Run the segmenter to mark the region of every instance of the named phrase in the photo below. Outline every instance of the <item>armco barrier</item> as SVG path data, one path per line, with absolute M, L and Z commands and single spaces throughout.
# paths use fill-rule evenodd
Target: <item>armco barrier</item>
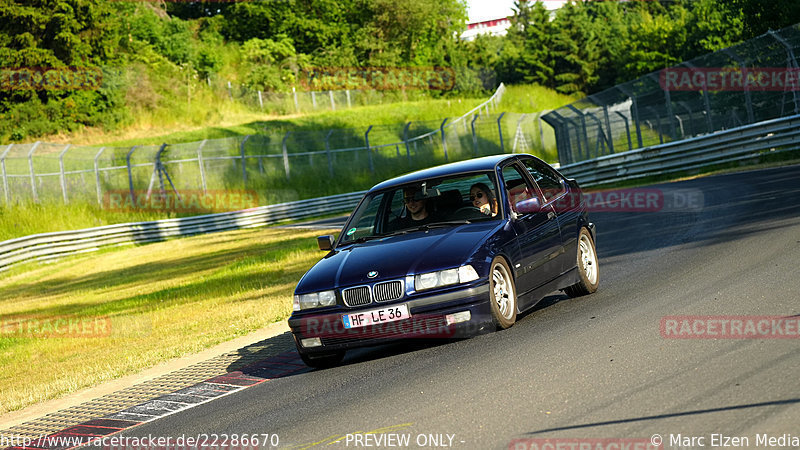
M 576 179 L 585 187 L 611 182 L 630 180 L 650 176 L 703 168 L 709 166 L 793 150 L 800 148 L 800 114 L 788 117 L 775 119 L 718 132 L 707 135 L 600 157 L 594 159 L 562 166 L 560 170 L 564 174 Z
M 365 191 L 279 204 L 232 212 L 146 222 L 119 224 L 80 230 L 39 234 L 10 240 L 0 243 L 0 272 L 14 264 L 32 260 L 48 260 L 72 254 L 95 251 L 102 247 L 117 245 L 136 244 L 161 241 L 169 237 L 184 236 L 229 230 L 264 226 L 287 220 L 295 220 L 332 213 L 353 211 Z

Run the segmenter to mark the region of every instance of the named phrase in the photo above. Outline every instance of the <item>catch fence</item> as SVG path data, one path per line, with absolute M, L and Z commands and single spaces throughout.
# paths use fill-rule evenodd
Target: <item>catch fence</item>
M 672 142 L 800 113 L 800 67 L 796 56 L 800 51 L 800 24 L 757 37 L 742 43 L 621 84 L 545 114 L 542 118 L 554 128 L 557 143 L 559 162 L 565 165 L 644 147 Z
M 542 152 L 542 147 L 553 146 L 554 139 L 550 127 L 541 128 L 540 114 L 517 114 L 495 113 L 506 87 L 501 85 L 490 99 L 458 118 L 390 125 L 371 126 L 366 129 L 334 129 L 304 132 L 268 132 L 249 136 L 205 140 L 200 142 L 126 147 L 90 147 L 51 143 L 13 144 L 0 148 L 0 197 L 5 204 L 33 202 L 47 203 L 96 202 L 103 206 L 109 191 L 129 191 L 132 198 L 145 193 L 192 190 L 199 191 L 234 189 L 246 189 L 259 192 L 259 204 L 273 204 L 364 189 L 376 181 L 408 171 L 440 163 L 505 152 Z

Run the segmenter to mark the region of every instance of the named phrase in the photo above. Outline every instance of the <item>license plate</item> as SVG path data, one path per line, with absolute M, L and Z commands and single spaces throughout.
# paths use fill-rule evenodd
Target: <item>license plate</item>
M 411 317 L 407 305 L 404 304 L 385 308 L 356 313 L 343 315 L 342 318 L 345 328 L 349 329 L 367 326 L 380 323 L 387 323 L 407 319 Z

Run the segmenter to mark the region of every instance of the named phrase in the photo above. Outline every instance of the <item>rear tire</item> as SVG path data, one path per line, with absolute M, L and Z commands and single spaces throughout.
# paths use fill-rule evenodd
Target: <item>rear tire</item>
M 599 268 L 595 245 L 590 233 L 586 228 L 582 228 L 578 238 L 577 263 L 579 278 L 579 282 L 571 286 L 567 287 L 564 291 L 569 297 L 577 297 L 587 295 L 593 293 L 597 290 L 599 283 Z
M 317 369 L 324 369 L 336 366 L 342 361 L 345 355 L 345 351 L 337 351 L 339 352 L 326 353 L 312 356 L 307 354 L 299 353 L 302 360 L 307 366 Z
M 510 268 L 505 260 L 501 257 L 495 257 L 492 262 L 489 276 L 490 282 L 490 300 L 492 317 L 495 324 L 499 329 L 506 329 L 512 326 L 516 322 L 517 308 L 517 303 L 516 290 Z

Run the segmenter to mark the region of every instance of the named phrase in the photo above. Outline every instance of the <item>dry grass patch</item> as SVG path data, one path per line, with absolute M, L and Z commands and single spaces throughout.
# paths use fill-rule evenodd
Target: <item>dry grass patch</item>
M 287 318 L 291 310 L 291 293 L 302 274 L 321 257 L 313 238 L 321 233 L 272 228 L 219 233 L 91 254 L 44 266 L 30 265 L 14 269 L 0 278 L 0 315 L 3 325 L 0 341 L 0 414 L 143 370 L 166 360 L 197 352 Z M 61 337 L 70 319 L 74 327 L 69 337 Z M 88 332 L 80 328 L 82 321 L 88 324 Z

